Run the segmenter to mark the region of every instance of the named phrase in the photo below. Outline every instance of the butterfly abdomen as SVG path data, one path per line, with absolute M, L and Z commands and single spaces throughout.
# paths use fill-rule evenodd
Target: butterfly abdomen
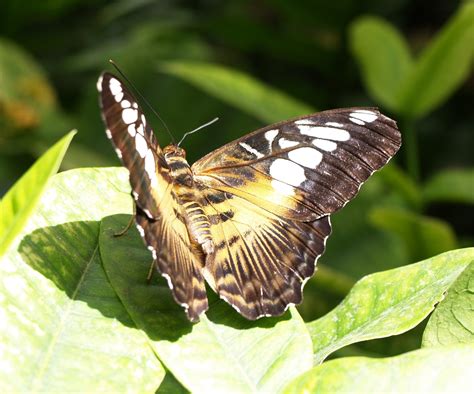
M 210 229 L 210 223 L 208 219 L 201 206 L 195 201 L 191 201 L 184 204 L 187 219 L 186 222 L 191 238 L 198 242 L 202 247 L 204 252 L 208 255 L 214 253 L 214 245 Z
M 170 145 L 164 149 L 165 157 L 173 179 L 173 188 L 184 211 L 185 222 L 191 239 L 202 247 L 203 251 L 208 255 L 214 252 L 214 245 L 211 234 L 210 227 L 210 223 L 208 218 L 199 202 L 201 200 L 199 191 L 196 187 L 192 171 L 188 163 L 185 158 L 185 150 L 174 145 Z

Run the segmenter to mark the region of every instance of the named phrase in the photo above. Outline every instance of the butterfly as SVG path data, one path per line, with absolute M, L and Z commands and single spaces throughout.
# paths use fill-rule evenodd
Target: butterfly
M 246 135 L 211 152 L 190 166 L 186 160 L 185 150 L 175 144 L 161 148 L 137 101 L 123 83 L 112 74 L 105 72 L 100 77 L 97 84 L 106 132 L 123 164 L 128 170 L 136 212 L 136 225 L 161 275 L 166 279 L 176 302 L 183 307 L 189 320 L 195 322 L 208 308 L 205 282 L 224 300 L 247 319 L 253 320 L 266 316 L 282 315 L 289 306 L 301 303 L 303 287 L 315 271 L 317 259 L 324 253 L 326 241 L 331 232 L 330 215 L 341 208 L 358 193 L 361 186 L 373 172 L 384 166 L 401 146 L 401 137 L 395 121 L 381 114 L 377 108 L 348 108 L 329 110 L 270 125 Z

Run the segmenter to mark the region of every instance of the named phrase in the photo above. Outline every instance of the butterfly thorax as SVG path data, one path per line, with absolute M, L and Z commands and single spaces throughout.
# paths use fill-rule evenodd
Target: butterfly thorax
M 214 245 L 211 234 L 209 220 L 202 207 L 203 196 L 201 194 L 200 190 L 196 187 L 192 170 L 185 157 L 185 150 L 175 145 L 168 145 L 163 151 L 165 159 L 168 165 L 173 182 L 173 189 L 181 207 L 182 207 L 182 212 L 191 240 L 198 243 L 202 248 L 204 252 L 208 255 L 214 252 Z

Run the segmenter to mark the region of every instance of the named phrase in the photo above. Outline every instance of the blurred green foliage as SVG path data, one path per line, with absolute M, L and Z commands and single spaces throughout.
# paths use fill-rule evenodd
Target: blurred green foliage
M 220 122 L 188 138 L 184 143 L 190 163 L 222 144 L 269 123 L 313 111 L 348 106 L 375 105 L 398 122 L 404 145 L 395 159 L 364 186 L 359 196 L 333 217 L 334 231 L 325 254 L 319 262 L 320 272 L 305 286 L 305 301 L 299 309 L 307 322 L 321 316 L 340 302 L 357 279 L 370 273 L 402 266 L 456 247 L 474 244 L 474 113 L 471 106 L 474 101 L 474 5 L 473 1 L 433 2 L 393 0 L 379 2 L 372 0 L 327 2 L 322 0 L 291 2 L 283 0 L 218 2 L 214 1 L 188 2 L 142 0 L 109 2 L 104 0 L 35 2 L 27 5 L 15 0 L 3 0 L 0 16 L 0 197 L 42 153 L 70 129 L 79 130 L 65 157 L 62 169 L 120 164 L 105 136 L 99 112 L 95 82 L 101 71 L 110 68 L 107 59 L 114 59 L 165 120 L 177 139 L 184 133 L 217 116 Z M 399 337 L 355 345 L 344 354 L 394 355 L 420 346 L 421 333 L 414 330 Z M 170 141 L 158 119 L 149 116 L 162 146 Z

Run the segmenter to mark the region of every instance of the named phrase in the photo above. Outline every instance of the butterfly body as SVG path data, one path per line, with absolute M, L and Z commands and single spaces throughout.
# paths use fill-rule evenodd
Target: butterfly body
M 244 317 L 254 320 L 264 316 L 280 316 L 289 306 L 301 303 L 304 283 L 315 273 L 317 260 L 325 250 L 326 241 L 331 232 L 330 216 L 353 198 L 372 173 L 385 165 L 400 147 L 401 137 L 395 122 L 374 108 L 346 108 L 326 111 L 289 120 L 265 127 L 227 144 L 203 157 L 191 166 L 187 163 L 184 150 L 176 145 L 161 148 L 134 97 L 118 79 L 109 73 L 104 73 L 97 82 L 106 132 L 123 164 L 130 171 L 130 182 L 136 207 L 136 225 L 160 272 L 166 279 L 176 302 L 183 306 L 189 319 L 195 322 L 208 308 L 205 282 Z
M 178 207 L 183 208 L 181 213 L 187 228 L 190 241 L 198 244 L 206 255 L 213 253 L 214 249 L 214 245 L 211 234 L 209 221 L 202 207 L 206 202 L 194 178 L 192 170 L 185 157 L 185 150 L 175 145 L 169 145 L 163 149 L 164 157 L 169 168 L 173 184 L 173 191 L 177 198 Z M 198 248 L 193 249 L 198 251 Z

